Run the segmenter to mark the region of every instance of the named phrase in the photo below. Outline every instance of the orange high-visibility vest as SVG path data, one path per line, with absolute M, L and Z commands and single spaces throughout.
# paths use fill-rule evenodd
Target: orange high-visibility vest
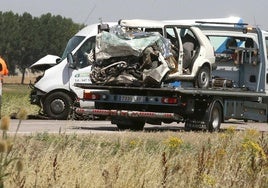
M 0 74 L 3 75 L 8 75 L 8 71 L 9 72 L 5 61 L 3 61 L 5 60 L 0 57 Z

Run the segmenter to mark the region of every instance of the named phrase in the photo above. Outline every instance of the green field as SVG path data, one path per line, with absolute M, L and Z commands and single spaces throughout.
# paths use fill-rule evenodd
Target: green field
M 231 127 L 219 133 L 195 132 L 175 132 L 171 131 L 159 132 L 113 132 L 108 134 L 100 133 L 96 134 L 90 133 L 81 135 L 60 133 L 56 134 L 40 133 L 34 133 L 25 136 L 8 133 L 10 119 L 6 116 L 1 119 L 0 131 L 2 136 L 0 136 L 0 187 L 39 187 L 104 188 L 132 188 L 136 187 L 155 188 L 171 188 L 175 187 L 198 188 L 217 187 L 222 188 L 237 187 L 250 188 L 254 187 L 263 188 L 268 188 L 268 134 L 254 130 L 238 131 Z M 30 90 L 24 85 L 5 85 L 3 92 L 3 109 L 2 113 L 6 115 L 17 111 L 22 107 L 26 108 L 27 113 L 37 113 L 36 109 L 29 104 L 28 98 Z M 25 110 L 17 115 L 24 121 Z
M 37 106 L 33 105 L 31 105 L 29 100 L 30 90 L 29 85 L 15 84 L 3 84 L 2 98 L 2 102 L 1 111 L 2 116 L 6 115 L 10 115 L 18 112 L 19 109 L 24 108 L 27 110 L 28 114 L 34 115 L 38 114 L 38 112 L 39 108 Z

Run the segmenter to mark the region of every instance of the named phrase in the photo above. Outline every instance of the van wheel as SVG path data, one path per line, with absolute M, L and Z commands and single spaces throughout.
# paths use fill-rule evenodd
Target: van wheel
M 73 103 L 73 102 L 70 96 L 67 94 L 63 92 L 54 92 L 46 97 L 43 104 L 44 104 L 44 111 L 50 118 L 55 119 L 64 120 L 68 119 L 69 116 L 71 112 L 71 107 Z
M 196 83 L 198 88 L 207 88 L 209 87 L 210 77 L 210 69 L 206 66 L 202 66 L 204 67 L 201 67 L 199 71 L 196 79 Z
M 220 130 L 220 126 L 222 121 L 222 108 L 219 102 L 215 102 L 211 108 L 210 109 L 209 113 L 209 117 L 208 121 L 207 126 L 208 131 L 213 132 L 218 132 Z

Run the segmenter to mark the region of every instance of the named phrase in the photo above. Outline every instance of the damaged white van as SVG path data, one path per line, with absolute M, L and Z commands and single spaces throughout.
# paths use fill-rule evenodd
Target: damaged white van
M 30 68 L 38 70 L 44 70 L 44 74 L 36 79 L 35 83 L 31 85 L 32 90 L 30 96 L 31 105 L 32 104 L 40 106 L 40 113 L 53 119 L 67 119 L 71 112 L 73 103 L 76 98 L 81 98 L 83 94 L 83 90 L 74 86 L 74 83 L 92 83 L 89 77 L 89 73 L 91 70 L 91 65 L 86 56 L 84 55 L 95 47 L 95 37 L 98 32 L 99 26 L 101 24 L 94 24 L 86 27 L 79 31 L 76 35 L 71 38 L 67 44 L 66 48 L 61 58 L 57 56 L 52 55 L 48 55 L 33 64 Z M 66 57 L 68 53 L 72 53 L 76 57 L 79 62 L 75 67 L 68 65 Z M 94 103 L 92 102 L 88 103 L 84 104 L 88 107 L 93 107 Z M 109 25 L 115 25 L 115 23 L 109 23 Z M 83 106 L 83 103 L 79 104 Z

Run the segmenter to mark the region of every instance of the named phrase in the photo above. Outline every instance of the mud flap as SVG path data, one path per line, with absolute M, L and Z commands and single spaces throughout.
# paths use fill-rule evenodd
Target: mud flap
M 201 114 L 194 114 L 192 118 L 188 118 L 185 123 L 185 129 L 186 131 L 195 130 L 206 130 L 211 132 L 218 131 L 219 131 L 221 122 L 222 122 L 223 117 L 222 108 L 222 100 L 217 98 L 215 99 L 213 99 L 212 102 L 206 103 L 208 104 L 206 109 L 204 109 L 205 111 L 203 115 Z

